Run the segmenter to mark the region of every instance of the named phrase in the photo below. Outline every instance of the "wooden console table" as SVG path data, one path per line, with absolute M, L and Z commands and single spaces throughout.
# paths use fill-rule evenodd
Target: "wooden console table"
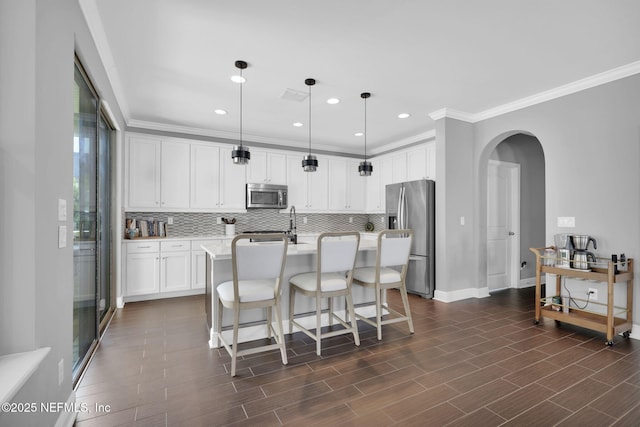
M 529 248 L 536 256 L 535 324 L 539 323 L 541 317 L 551 318 L 559 322 L 563 322 L 605 333 L 607 345 L 613 345 L 613 337 L 621 332 L 625 338 L 629 337 L 632 325 L 634 269 L 633 259 L 627 259 L 625 271 L 621 271 L 623 266 L 622 262 L 614 263 L 610 260 L 599 259 L 600 262 L 607 262 L 607 268 L 600 268 L 592 266 L 589 271 L 544 264 L 556 262 L 544 256 L 545 249 L 556 249 L 552 246 L 544 248 Z M 607 292 L 606 303 L 599 303 L 590 300 L 588 303 L 606 307 L 606 314 L 570 306 L 552 301 L 551 297 L 541 297 L 541 277 L 543 273 L 555 274 L 555 295 L 561 295 L 561 280 L 563 276 L 573 278 L 604 282 L 607 283 Z M 626 282 L 627 294 L 627 300 L 626 307 L 618 307 L 614 305 L 614 284 Z

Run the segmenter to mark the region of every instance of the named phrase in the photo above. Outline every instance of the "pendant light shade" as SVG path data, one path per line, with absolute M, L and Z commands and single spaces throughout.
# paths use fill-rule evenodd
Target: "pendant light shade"
M 308 122 L 309 134 L 309 154 L 305 155 L 302 161 L 302 167 L 305 172 L 316 172 L 318 165 L 318 161 L 315 155 L 311 155 L 311 86 L 315 85 L 316 82 L 315 79 L 307 78 L 304 83 L 308 86 L 309 112 L 309 118 Z
M 248 64 L 244 61 L 239 60 L 235 62 L 236 69 L 237 67 L 240 71 L 240 77 L 232 80 L 240 84 L 240 111 L 239 118 L 240 116 L 239 133 L 239 145 L 234 146 L 231 155 L 234 164 L 243 165 L 248 164 L 250 157 L 250 153 L 248 147 L 244 147 L 242 142 L 242 93 L 243 83 L 246 81 L 242 75 L 242 71 L 247 68 Z
M 367 109 L 366 107 L 367 103 L 367 99 L 372 95 L 368 92 L 364 92 L 360 95 L 364 100 L 364 135 L 365 139 L 364 160 L 359 164 L 358 169 L 360 176 L 371 176 L 373 169 L 371 162 L 367 161 L 366 149 L 367 139 Z

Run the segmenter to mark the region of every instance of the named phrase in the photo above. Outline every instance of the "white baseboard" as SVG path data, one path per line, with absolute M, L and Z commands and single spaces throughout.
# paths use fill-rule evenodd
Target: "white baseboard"
M 152 300 L 170 298 L 187 296 L 200 295 L 205 293 L 205 289 L 204 288 L 200 289 L 193 289 L 181 291 L 166 292 L 162 293 L 140 295 L 136 295 L 123 297 L 122 307 L 118 306 L 120 308 L 122 308 L 126 302 L 134 302 Z
M 72 410 L 69 411 L 65 410 L 60 412 L 60 414 L 55 424 L 55 427 L 72 427 L 74 424 L 77 416 L 77 412 Z M 69 408 L 74 407 L 76 400 L 76 394 L 73 389 L 66 402 L 66 407 Z
M 532 287 L 536 285 L 536 279 L 537 278 L 534 277 L 530 278 L 520 279 L 519 284 L 518 282 L 517 288 L 520 289 L 530 287 Z
M 481 288 L 470 288 L 448 292 L 441 291 L 436 289 L 434 293 L 434 299 L 440 301 L 450 303 L 448 302 L 452 302 L 472 298 L 484 298 L 490 296 L 488 287 Z
M 266 324 L 243 327 L 239 328 L 238 335 L 238 342 L 246 342 L 264 338 L 266 337 Z M 295 318 L 296 322 L 308 329 L 315 329 L 316 325 L 315 313 L 310 315 Z M 375 306 L 356 307 L 357 313 L 368 318 L 375 317 Z M 218 348 L 220 345 L 216 332 L 211 328 L 209 344 L 210 348 Z M 232 330 L 226 330 L 222 332 L 225 339 L 228 343 L 232 342 Z M 321 322 L 322 326 L 329 326 L 328 313 L 321 314 Z M 284 335 L 289 333 L 288 318 L 282 320 Z M 334 313 L 345 320 L 344 310 L 338 311 L 337 309 Z M 299 331 L 298 327 L 293 326 L 293 332 Z M 334 325 L 339 323 L 334 320 Z

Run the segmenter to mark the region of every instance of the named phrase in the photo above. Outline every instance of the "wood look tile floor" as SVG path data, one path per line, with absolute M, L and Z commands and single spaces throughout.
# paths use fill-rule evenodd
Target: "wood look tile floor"
M 248 356 L 238 362 L 238 377 L 229 377 L 230 359 L 223 349 L 208 349 L 203 296 L 130 303 L 116 313 L 78 389 L 77 402 L 86 404 L 91 411 L 79 414 L 75 426 L 221 426 L 225 425 L 420 426 L 639 426 L 640 414 L 640 341 L 616 337 L 614 347 L 604 346 L 604 335 L 552 321 L 533 325 L 534 288 L 500 291 L 488 298 L 446 303 L 410 296 L 416 333 L 409 336 L 406 322 L 383 327 L 383 340 L 378 343 L 374 329 L 360 321 L 361 346 L 356 348 L 348 335 L 322 341 L 322 357 L 316 357 L 314 343 L 300 332 L 287 336 L 289 365 L 282 366 L 278 351 Z M 388 294 L 392 305 L 399 305 L 399 293 L 392 291 Z M 97 405 L 109 405 L 109 411 L 95 409 Z

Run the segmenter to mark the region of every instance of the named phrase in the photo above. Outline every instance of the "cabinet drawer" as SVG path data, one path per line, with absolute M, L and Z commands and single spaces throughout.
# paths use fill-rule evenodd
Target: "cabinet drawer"
M 175 241 L 166 241 L 160 242 L 160 249 L 162 252 L 179 251 L 190 251 L 191 247 L 191 240 L 177 240 Z
M 133 242 L 127 243 L 127 253 L 149 253 L 158 252 L 160 247 L 159 242 L 147 241 L 140 241 L 138 242 Z

